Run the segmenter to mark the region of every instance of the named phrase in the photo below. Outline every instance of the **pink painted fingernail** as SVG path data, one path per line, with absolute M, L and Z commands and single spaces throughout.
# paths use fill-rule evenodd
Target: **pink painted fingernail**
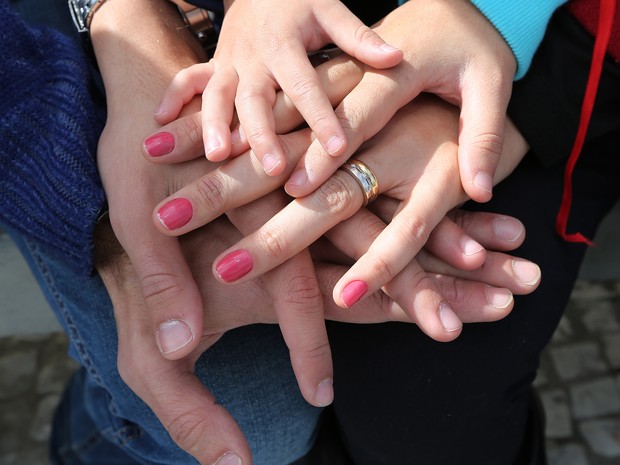
M 169 320 L 160 325 L 157 331 L 157 342 L 160 352 L 165 355 L 175 352 L 181 349 L 191 342 L 194 337 L 189 327 L 185 322 L 178 320 Z
M 251 255 L 245 250 L 238 250 L 228 254 L 218 262 L 215 268 L 217 273 L 222 280 L 226 282 L 232 282 L 237 280 L 245 275 L 253 269 L 253 260 Z
M 339 135 L 335 135 L 331 137 L 327 143 L 326 148 L 327 152 L 331 155 L 336 153 L 342 147 L 344 143 L 344 139 L 340 136 Z
M 350 307 L 360 300 L 368 290 L 368 286 L 364 281 L 356 280 L 358 281 L 353 281 L 346 285 L 341 294 L 341 298 L 346 307 Z
M 183 198 L 178 198 L 170 201 L 160 208 L 157 213 L 157 216 L 161 223 L 169 230 L 175 230 L 187 224 L 191 220 L 193 213 L 192 203 Z
M 161 132 L 148 137 L 144 142 L 144 148 L 148 155 L 152 157 L 159 157 L 170 153 L 174 149 L 175 145 L 175 138 L 171 133 L 167 132 Z

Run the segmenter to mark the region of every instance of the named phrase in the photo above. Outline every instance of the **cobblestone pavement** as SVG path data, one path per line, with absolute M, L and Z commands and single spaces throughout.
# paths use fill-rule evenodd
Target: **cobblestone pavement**
M 546 431 L 549 465 L 620 465 L 620 282 L 590 282 L 580 281 L 573 294 L 570 304 L 549 348 L 543 355 L 540 373 L 536 385 L 546 411 L 547 423 Z M 60 332 L 46 335 L 25 337 L 8 337 L 0 339 L 0 465 L 47 465 L 46 454 L 47 442 L 50 432 L 49 423 L 53 410 L 59 399 L 64 383 L 75 367 L 75 363 L 66 357 L 66 339 Z

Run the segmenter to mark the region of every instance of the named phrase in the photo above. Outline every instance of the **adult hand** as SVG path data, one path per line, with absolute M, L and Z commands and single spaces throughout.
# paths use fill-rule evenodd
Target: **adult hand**
M 191 454 L 202 464 L 210 465 L 225 457 L 233 462 L 233 457 L 240 457 L 243 463 L 250 463 L 250 452 L 242 433 L 233 419 L 194 375 L 193 367 L 200 353 L 215 343 L 226 330 L 248 324 L 277 322 L 273 299 L 259 280 L 249 280 L 237 286 L 225 286 L 215 280 L 208 265 L 218 251 L 241 237 L 238 231 L 221 217 L 207 226 L 182 238 L 182 246 L 189 260 L 189 264 L 199 283 L 204 303 L 204 328 L 198 348 L 190 356 L 180 360 L 164 360 L 152 338 L 150 317 L 142 296 L 141 283 L 130 260 L 116 240 L 110 226 L 104 220 L 96 230 L 96 265 L 113 301 L 119 339 L 119 371 L 125 381 L 153 410 L 178 445 Z M 425 278 L 416 283 L 404 281 L 395 284 L 397 291 L 413 299 L 419 290 L 425 287 L 424 281 L 432 281 L 446 296 L 446 304 L 453 308 L 459 324 L 465 322 L 496 321 L 508 315 L 513 305 L 511 290 L 516 292 L 523 287 L 514 272 L 515 264 L 529 266 L 530 262 L 515 259 L 501 253 L 490 253 L 485 267 L 474 271 L 459 270 L 435 258 L 427 257 L 428 267 Z M 507 240 L 497 233 L 508 228 L 518 233 L 519 238 L 523 238 L 523 226 L 516 220 L 496 215 L 462 212 L 454 217 L 456 222 L 486 247 L 509 251 L 521 242 Z M 382 292 L 377 292 L 358 304 L 354 312 L 344 312 L 332 302 L 326 304 L 326 318 L 354 323 L 375 323 L 389 321 L 411 321 L 406 312 Z M 316 264 L 322 294 L 327 295 L 346 268 L 339 264 Z M 419 319 L 429 325 L 442 325 L 444 316 L 433 309 L 419 306 Z M 449 338 L 458 334 L 459 327 L 442 330 Z M 318 250 L 319 254 L 334 258 L 333 250 Z M 392 206 L 383 208 L 386 215 L 391 215 Z M 346 238 L 349 232 L 341 230 L 341 237 Z M 452 237 L 458 241 L 460 232 Z M 498 287 L 485 283 L 494 281 Z M 453 225 L 445 224 L 454 232 Z
M 197 346 L 202 329 L 202 303 L 200 294 L 176 239 L 162 236 L 151 224 L 150 215 L 153 206 L 167 194 L 162 178 L 173 175 L 177 167 L 157 167 L 147 163 L 140 154 L 141 141 L 158 127 L 151 115 L 167 84 L 177 71 L 204 58 L 202 51 L 193 38 L 182 25 L 182 20 L 172 6 L 162 0 L 158 3 L 146 0 L 120 0 L 104 3 L 94 16 L 91 26 L 91 37 L 107 94 L 108 118 L 98 148 L 98 164 L 109 205 L 111 222 L 118 237 L 133 263 L 139 280 L 161 352 L 168 358 L 177 358 L 188 354 Z
M 422 91 L 435 93 L 449 102 L 461 107 L 458 157 L 462 185 L 469 197 L 477 201 L 487 201 L 491 197 L 494 173 L 502 150 L 505 114 L 516 69 L 516 61 L 509 47 L 498 32 L 471 3 L 465 0 L 422 0 L 406 3 L 387 16 L 374 29 L 383 38 L 403 51 L 403 62 L 397 67 L 384 70 L 365 68 L 364 79 L 342 102 L 335 111 L 344 126 L 347 140 L 347 149 L 336 157 L 332 157 L 315 141 L 286 184 L 287 193 L 297 197 L 307 195 L 320 185 L 367 140 L 383 128 L 398 109 L 410 102 Z
M 449 105 L 427 97 L 418 99 L 400 112 L 385 129 L 364 146 L 359 156 L 377 173 L 380 191 L 400 201 L 399 214 L 357 264 L 352 267 L 335 290 L 335 301 L 344 306 L 352 305 L 351 296 L 372 292 L 391 280 L 409 263 L 426 242 L 430 233 L 448 211 L 467 199 L 458 181 L 458 167 L 456 158 L 457 114 Z M 335 225 L 352 216 L 362 206 L 363 196 L 354 179 L 346 173 L 337 172 L 318 190 L 309 196 L 294 200 L 266 224 L 218 257 L 214 270 L 223 281 L 231 282 L 260 275 L 302 250 Z M 238 157 L 175 194 L 173 202 L 183 199 L 191 206 L 181 228 L 166 228 L 159 215 L 162 231 L 172 234 L 182 234 L 275 188 L 279 180 L 286 177 L 286 172 L 279 177 L 266 177 L 250 157 Z M 527 145 L 511 125 L 508 135 L 510 141 L 498 173 L 498 180 L 507 175 L 527 150 Z M 302 134 L 310 135 L 308 130 L 280 136 L 291 161 L 304 149 L 299 144 Z M 481 245 L 471 241 L 463 244 L 466 254 L 473 256 L 482 251 Z M 350 283 L 357 291 L 354 295 L 344 288 Z M 159 206 L 159 212 L 166 209 L 170 199 Z

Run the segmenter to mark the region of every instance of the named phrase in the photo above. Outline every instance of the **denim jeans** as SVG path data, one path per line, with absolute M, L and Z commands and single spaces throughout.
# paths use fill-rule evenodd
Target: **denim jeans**
M 54 420 L 52 440 L 52 460 L 55 465 L 173 464 L 177 465 L 197 463 L 193 458 L 178 448 L 150 409 L 124 383 L 117 370 L 117 338 L 112 306 L 105 288 L 97 275 L 86 277 L 77 275 L 37 244 L 27 239 L 11 234 L 26 259 L 70 340 L 70 353 L 83 367 L 72 378 Z M 309 405 L 301 396 L 291 367 L 287 349 L 276 325 L 253 325 L 229 332 L 216 344 L 201 356 L 196 366 L 196 374 L 237 421 L 249 441 L 255 465 L 286 465 L 307 454 L 313 441 L 321 410 Z
M 106 289 L 98 276 L 82 277 L 71 271 L 61 260 L 37 243 L 9 231 L 30 266 L 55 314 L 69 337 L 71 354 L 82 366 L 70 381 L 54 419 L 51 447 L 52 462 L 57 465 L 173 464 L 177 465 L 198 463 L 194 459 L 177 447 L 151 410 L 124 383 L 117 370 L 117 338 L 112 306 Z M 321 410 L 307 404 L 300 394 L 290 363 L 288 352 L 277 326 L 255 325 L 229 332 L 200 358 L 196 366 L 196 374 L 237 421 L 249 442 L 255 465 L 286 465 L 306 454 L 312 444 Z M 68 35 L 75 34 L 65 0 L 11 0 L 13 7 L 29 22 L 53 27 Z

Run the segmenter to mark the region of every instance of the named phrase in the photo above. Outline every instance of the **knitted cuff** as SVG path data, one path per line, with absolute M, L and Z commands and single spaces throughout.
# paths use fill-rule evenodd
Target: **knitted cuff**
M 86 59 L 78 45 L 69 38 L 53 30 L 29 28 L 11 9 L 4 0 L 0 0 L 0 49 L 4 51 L 0 56 L 0 87 L 2 91 L 0 102 L 0 195 L 0 220 L 17 232 L 42 243 L 62 257 L 71 268 L 84 274 L 92 271 L 93 242 L 92 237 L 98 215 L 104 204 L 104 196 L 96 166 L 96 145 L 105 120 L 104 111 L 95 105 L 91 93 L 91 79 Z
M 498 30 L 511 48 L 517 61 L 517 68 L 515 80 L 520 79 L 528 70 L 534 54 L 543 38 L 548 23 L 554 11 L 568 0 L 520 0 L 516 1 L 500 0 L 470 0 L 476 6 Z

